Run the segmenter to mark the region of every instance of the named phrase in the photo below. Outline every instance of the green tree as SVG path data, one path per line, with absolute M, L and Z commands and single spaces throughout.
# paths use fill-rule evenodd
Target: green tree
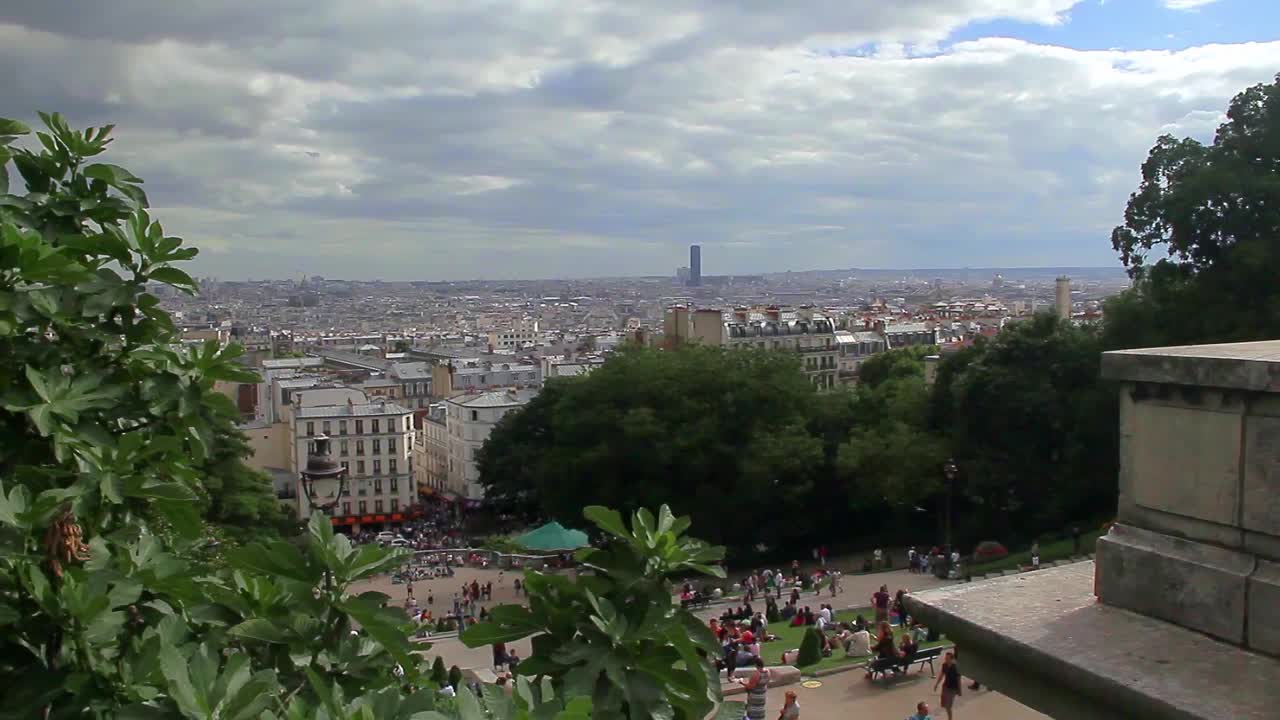
M 794 355 L 757 351 L 728 351 L 694 345 L 666 351 L 630 347 L 612 355 L 605 364 L 586 377 L 548 382 L 541 395 L 518 412 L 507 414 L 486 443 L 480 458 L 481 482 L 494 502 L 530 509 L 571 524 L 585 501 L 628 509 L 670 502 L 678 512 L 689 514 L 708 539 L 740 549 L 779 541 L 809 509 L 804 504 L 822 461 L 823 443 L 806 428 L 815 392 L 799 369 Z
M 803 635 L 796 662 L 797 667 L 808 667 L 818 664 L 822 659 L 822 642 L 816 628 L 808 628 Z
M 1142 166 L 1142 182 L 1127 204 L 1124 223 L 1112 232 L 1112 243 L 1135 282 L 1133 289 L 1106 305 L 1106 346 L 1115 347 L 1270 339 L 1280 335 L 1280 293 L 1274 280 L 1280 268 L 1280 94 L 1280 75 L 1271 83 L 1252 86 L 1234 97 L 1211 145 L 1162 135 Z
M 633 513 L 629 528 L 617 511 L 597 506 L 586 507 L 582 514 L 606 536 L 605 547 L 580 550 L 575 557 L 590 571 L 575 583 L 562 576 L 525 573 L 529 607 L 507 605 L 494 608 L 491 621 L 468 628 L 461 637 L 470 648 L 532 637 L 533 655 L 517 667 L 519 675 L 547 678 L 558 697 L 591 697 L 594 717 L 644 719 L 702 720 L 721 701 L 719 676 L 710 658 L 719 648 L 707 626 L 673 600 L 674 581 L 695 572 L 723 578 L 725 573 L 713 564 L 723 559 L 724 549 L 685 536 L 691 521 L 686 517 L 676 518 L 665 504 L 656 515 L 643 508 Z
M 934 390 L 941 395 L 934 407 L 945 403 L 946 430 L 961 471 L 960 490 L 970 503 L 964 514 L 970 527 L 999 533 L 1014 530 L 1025 534 L 1063 526 L 1066 522 L 1113 507 L 1117 456 L 1115 391 L 1099 381 L 1100 345 L 1097 328 L 1074 326 L 1047 313 L 1006 328 L 997 337 L 945 362 Z

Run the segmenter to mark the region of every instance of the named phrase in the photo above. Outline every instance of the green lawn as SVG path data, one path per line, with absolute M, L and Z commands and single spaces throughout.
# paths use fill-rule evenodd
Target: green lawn
M 779 622 L 768 625 L 768 632 L 780 638 L 762 645 L 762 652 L 767 665 L 781 664 L 783 652 L 799 648 L 806 627 L 792 627 L 786 622 Z M 863 664 L 870 656 L 845 657 L 842 649 L 835 648 L 831 657 L 824 657 L 817 664 L 800 668 L 806 673 L 840 667 Z M 837 611 L 836 622 L 853 622 L 859 614 L 869 621 L 874 621 L 874 611 L 870 607 L 847 611 Z M 949 644 L 944 637 L 937 642 L 920 644 L 922 649 Z M 904 630 L 900 627 L 894 627 L 895 643 L 899 641 Z
M 967 574 L 975 576 L 988 574 L 1030 565 L 1031 555 L 1029 549 L 1022 552 L 1012 553 L 1004 558 L 983 564 L 970 566 L 964 570 Z M 1070 558 L 1073 553 L 1074 545 L 1071 537 L 1062 540 L 1041 544 L 1040 558 L 1042 566 L 1055 560 Z M 1097 538 L 1106 533 L 1100 529 L 1081 534 L 1080 555 L 1093 553 Z

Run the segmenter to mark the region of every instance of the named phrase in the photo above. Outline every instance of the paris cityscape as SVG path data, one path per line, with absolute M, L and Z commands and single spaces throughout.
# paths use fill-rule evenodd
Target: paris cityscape
M 95 5 L 55 1 L 0 7 L 0 213 L 0 715 L 20 717 L 469 720 L 808 720 L 864 716 L 916 720 L 1275 720 L 1280 704 L 1280 112 L 1280 6 L 1236 0 L 848 3 L 423 2 L 218 3 L 196 7 L 140 0 Z

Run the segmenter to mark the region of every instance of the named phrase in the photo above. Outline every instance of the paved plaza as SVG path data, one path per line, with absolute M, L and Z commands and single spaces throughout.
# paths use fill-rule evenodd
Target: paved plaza
M 797 691 L 805 719 L 857 717 L 891 720 L 905 718 L 912 713 L 917 702 L 926 700 L 936 712 L 938 696 L 933 690 L 928 671 L 897 682 L 888 688 L 866 682 L 861 671 L 854 670 L 818 679 L 821 687 L 809 688 L 796 684 L 770 691 L 767 717 L 776 717 L 787 689 Z M 459 567 L 454 577 L 414 582 L 414 595 L 424 608 L 429 595 L 434 595 L 433 614 L 437 617 L 450 610 L 454 593 L 460 593 L 464 582 L 493 583 L 493 601 L 482 605 L 487 608 L 500 604 L 521 601 L 514 593 L 513 581 L 520 573 Z M 868 575 L 845 576 L 842 581 L 844 591 L 833 600 L 825 591 L 820 599 L 810 592 L 803 596 L 802 603 L 831 603 L 837 608 L 868 606 L 871 595 L 884 583 L 893 592 L 902 587 L 914 591 L 947 585 L 953 582 L 899 570 Z M 1046 717 L 997 693 L 985 690 L 975 692 L 967 689 L 955 706 L 955 717 L 988 720 L 1038 720 Z M 490 647 L 467 648 L 453 636 L 434 641 L 426 657 L 442 656 L 447 664 L 467 668 L 490 668 L 492 659 Z M 377 590 L 390 595 L 396 605 L 403 604 L 407 596 L 406 585 L 392 585 L 388 576 L 358 584 L 354 591 Z M 507 644 L 524 658 L 530 656 L 529 640 Z M 719 605 L 696 614 L 707 619 L 722 612 L 725 606 Z M 935 713 L 935 718 L 944 718 L 946 713 Z

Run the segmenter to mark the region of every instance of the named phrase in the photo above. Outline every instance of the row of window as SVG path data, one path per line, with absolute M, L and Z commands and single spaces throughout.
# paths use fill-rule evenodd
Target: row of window
M 372 439 L 371 454 L 376 455 L 382 454 L 382 440 L 379 438 Z M 348 456 L 350 447 L 348 440 L 343 439 L 339 441 L 339 456 Z M 386 449 L 389 454 L 393 454 L 397 452 L 397 445 L 396 440 L 393 436 L 392 438 L 387 438 Z M 360 456 L 365 455 L 365 447 L 364 440 L 355 440 L 355 455 Z
M 811 357 L 806 358 L 806 370 L 833 369 L 836 367 L 836 358 L 829 356 L 823 356 L 819 358 Z
M 386 418 L 386 432 L 391 433 L 398 432 L 399 423 L 397 417 Z M 378 434 L 382 433 L 381 418 L 374 418 L 370 420 L 370 434 Z M 360 419 L 354 421 L 354 434 L 360 435 L 365 433 L 365 421 Z M 338 420 L 338 435 L 348 435 L 348 420 Z M 321 432 L 327 436 L 331 435 L 332 421 L 321 421 Z M 306 424 L 306 436 L 314 436 L 316 423 L 309 420 Z M 406 430 L 409 430 L 406 419 Z
M 378 459 L 372 460 L 372 475 L 382 475 L 382 461 Z M 363 477 L 366 473 L 366 464 L 364 460 L 357 460 L 355 474 Z M 393 458 L 388 461 L 388 474 L 393 475 L 398 474 L 397 460 Z M 341 466 L 350 473 L 350 463 L 342 460 Z M 394 492 L 395 486 L 395 480 L 393 477 L 392 482 L 392 489 Z M 412 472 L 412 463 L 410 460 L 409 471 Z
M 367 501 L 361 500 L 357 502 L 358 514 L 365 514 L 369 512 Z M 352 514 L 352 504 L 349 502 L 342 502 L 342 514 L 348 516 Z M 389 508 L 390 512 L 399 512 L 399 500 L 394 498 L 389 501 Z M 384 512 L 384 504 L 382 500 L 375 500 L 373 512 L 378 513 Z

